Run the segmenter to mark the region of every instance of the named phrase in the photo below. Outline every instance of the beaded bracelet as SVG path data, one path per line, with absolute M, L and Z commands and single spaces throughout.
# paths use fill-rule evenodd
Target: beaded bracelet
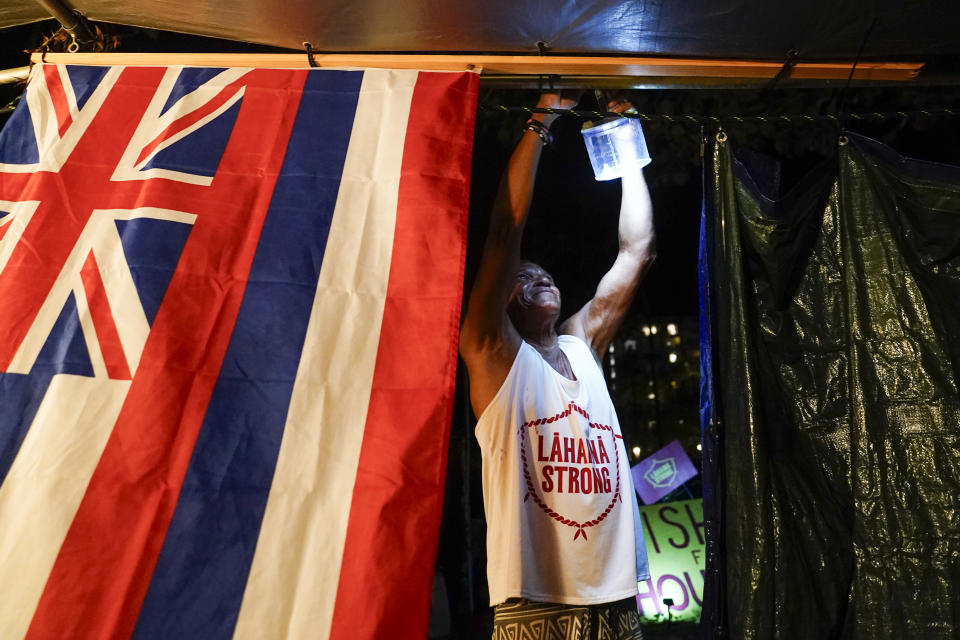
M 553 140 L 549 127 L 542 122 L 532 118 L 527 120 L 524 129 L 535 132 L 541 140 L 543 147 L 552 144 Z

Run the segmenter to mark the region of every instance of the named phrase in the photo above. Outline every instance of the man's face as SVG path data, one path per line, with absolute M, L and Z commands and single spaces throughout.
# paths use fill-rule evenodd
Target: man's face
M 512 313 L 522 313 L 533 310 L 539 311 L 543 310 L 559 314 L 561 301 L 559 289 L 555 286 L 552 276 L 537 264 L 524 261 L 520 266 L 515 278 L 508 305 L 508 311 Z

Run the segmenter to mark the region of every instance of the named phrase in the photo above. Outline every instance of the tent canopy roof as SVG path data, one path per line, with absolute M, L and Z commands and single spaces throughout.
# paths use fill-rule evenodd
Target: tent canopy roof
M 538 41 L 545 43 L 550 53 L 783 59 L 792 48 L 805 60 L 853 59 L 869 33 L 861 55 L 866 58 L 913 58 L 960 54 L 960 3 L 942 1 L 898 2 L 863 0 L 688 0 L 684 2 L 592 0 L 547 3 L 540 0 L 488 0 L 464 2 L 445 0 L 236 0 L 228 2 L 209 0 L 74 0 L 68 4 L 92 21 L 141 27 L 299 50 L 308 41 L 320 52 L 441 52 L 536 53 Z M 0 0 L 0 29 L 47 19 L 50 15 L 38 4 L 22 0 Z

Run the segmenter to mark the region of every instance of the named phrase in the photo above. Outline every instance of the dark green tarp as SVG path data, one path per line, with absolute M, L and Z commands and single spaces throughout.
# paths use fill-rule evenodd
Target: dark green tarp
M 850 134 L 838 148 L 836 161 L 822 166 L 782 199 L 773 194 L 776 172 L 772 163 L 740 154 L 728 142 L 716 143 L 707 211 L 713 214 L 713 306 L 716 322 L 714 379 L 719 425 L 707 446 L 721 452 L 712 474 L 723 479 L 713 498 L 712 525 L 721 543 L 711 571 L 721 573 L 722 592 L 707 593 L 706 633 L 715 636 L 718 624 L 733 638 L 792 638 L 935 639 L 960 637 L 960 231 L 960 168 L 906 159 L 875 141 Z

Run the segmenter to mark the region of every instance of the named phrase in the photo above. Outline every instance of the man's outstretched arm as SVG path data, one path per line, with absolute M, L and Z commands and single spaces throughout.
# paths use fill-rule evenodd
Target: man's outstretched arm
M 578 336 L 590 345 L 597 357 L 601 359 L 627 312 L 643 276 L 655 258 L 656 252 L 651 199 L 641 168 L 626 172 L 621 179 L 622 193 L 621 207 L 618 226 L 619 244 L 618 254 L 612 267 L 602 278 L 593 298 L 562 325 L 561 332 Z
M 506 307 L 520 259 L 520 246 L 532 196 L 535 179 L 543 144 L 537 132 L 526 130 L 510 158 L 492 209 L 488 232 L 476 277 L 470 295 L 460 337 L 460 352 L 467 365 L 470 381 L 471 403 L 477 417 L 483 412 L 506 378 L 522 341 L 507 317 Z M 575 100 L 556 94 L 544 94 L 537 107 L 568 108 L 575 104 Z M 556 116 L 548 114 L 535 114 L 531 117 L 549 127 Z

